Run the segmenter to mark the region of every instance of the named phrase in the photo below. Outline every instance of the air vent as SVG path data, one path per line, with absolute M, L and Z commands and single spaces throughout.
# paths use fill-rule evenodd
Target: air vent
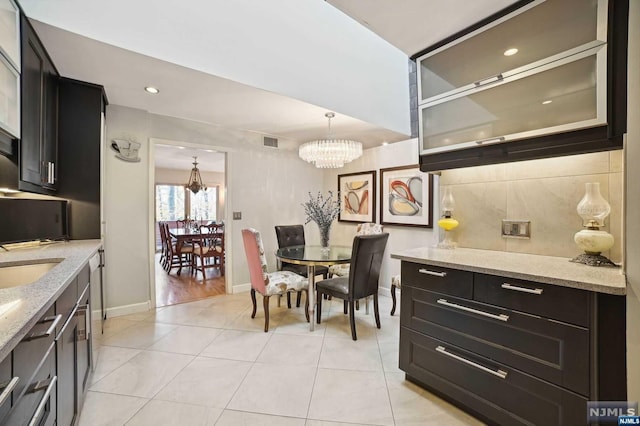
M 275 138 L 264 136 L 263 139 L 264 146 L 272 147 L 277 148 L 278 146 L 278 140 L 279 139 Z

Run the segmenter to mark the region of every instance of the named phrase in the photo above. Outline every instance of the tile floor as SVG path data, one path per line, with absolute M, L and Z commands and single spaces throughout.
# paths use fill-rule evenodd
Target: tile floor
M 152 312 L 108 319 L 102 336 L 95 336 L 97 347 L 95 372 L 80 419 L 80 425 L 272 425 L 282 426 L 399 425 L 478 425 L 478 421 L 440 399 L 404 380 L 404 373 L 398 369 L 399 318 L 389 316 L 391 298 L 380 297 L 381 329 L 376 329 L 372 313 L 366 316 L 364 306 L 356 314 L 358 341 L 351 340 L 348 316 L 342 314 L 342 301 L 323 303 L 323 319 L 314 332 L 309 332 L 302 308 L 287 309 L 285 299 L 279 308 L 272 299 L 269 333 L 263 333 L 264 318 L 260 302 L 256 319 L 250 319 L 251 305 L 248 293 L 213 297 L 190 303 L 160 308 Z

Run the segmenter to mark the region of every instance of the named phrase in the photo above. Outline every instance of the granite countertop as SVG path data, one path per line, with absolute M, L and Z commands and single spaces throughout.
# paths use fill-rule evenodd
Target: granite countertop
M 586 290 L 617 295 L 626 295 L 626 278 L 621 268 L 605 267 L 594 267 L 570 262 L 568 258 L 464 248 L 444 249 L 428 247 L 422 247 L 391 254 L 392 258 L 429 265 L 447 267 L 476 272 L 497 275 Z
M 22 286 L 0 289 L 0 360 L 4 359 L 62 293 L 75 276 L 80 272 L 83 267 L 98 250 L 102 244 L 100 240 L 77 240 L 66 242 L 60 242 L 33 248 L 22 248 L 7 252 L 0 252 L 0 266 L 14 266 L 35 263 L 42 263 L 48 260 L 61 262 L 50 270 L 35 282 Z

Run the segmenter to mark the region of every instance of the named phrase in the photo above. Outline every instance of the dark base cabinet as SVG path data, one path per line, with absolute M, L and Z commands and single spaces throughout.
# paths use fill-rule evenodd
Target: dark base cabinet
M 625 301 L 622 297 L 503 277 L 413 263 L 402 261 L 403 290 L 401 303 L 400 368 L 405 371 L 408 379 L 443 397 L 488 423 L 504 425 L 586 425 L 587 402 L 595 400 L 626 400 L 625 313 Z

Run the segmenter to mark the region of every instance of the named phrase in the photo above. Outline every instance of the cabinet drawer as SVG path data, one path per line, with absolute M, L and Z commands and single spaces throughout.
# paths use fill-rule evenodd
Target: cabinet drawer
M 8 355 L 2 363 L 0 363 L 0 424 L 2 424 L 2 420 L 6 415 L 10 409 L 12 404 L 12 391 L 19 381 L 19 378 L 14 378 L 12 375 L 12 370 L 11 355 Z
M 587 399 L 507 366 L 472 353 L 434 338 L 401 327 L 400 367 L 411 377 L 498 424 L 505 425 L 574 425 L 585 424 Z
M 449 268 L 406 262 L 402 262 L 401 269 L 402 282 L 403 286 L 409 286 L 426 289 L 441 293 L 454 295 L 460 297 L 471 298 L 473 293 L 473 273 Z
M 55 305 L 56 309 L 56 314 L 62 315 L 62 318 L 56 330 L 56 337 L 60 334 L 64 325 L 73 311 L 77 303 L 79 295 L 78 294 L 78 279 L 76 276 L 73 280 L 57 300 Z
M 589 327 L 591 295 L 588 291 L 497 276 L 476 273 L 474 280 L 474 300 L 497 305 L 519 311 L 533 314 L 587 327 Z
M 531 374 L 584 395 L 590 395 L 589 346 L 589 333 L 587 329 L 566 324 L 493 306 L 413 288 L 403 288 L 403 295 L 401 311 L 401 325 L 415 331 L 429 335 Z

